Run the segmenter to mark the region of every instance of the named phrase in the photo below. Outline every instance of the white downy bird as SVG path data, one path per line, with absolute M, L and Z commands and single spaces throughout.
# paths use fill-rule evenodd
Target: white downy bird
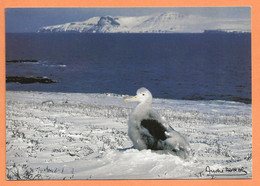
M 187 140 L 180 133 L 176 131 L 169 125 L 164 124 L 159 114 L 154 111 L 152 107 L 152 94 L 148 89 L 144 88 L 137 89 L 137 95 L 131 98 L 128 98 L 123 101 L 127 102 L 136 102 L 134 101 L 140 102 L 136 107 L 130 116 L 128 124 L 128 134 L 133 143 L 135 148 L 139 150 L 148 149 L 155 150 L 159 150 L 171 152 L 173 154 L 185 159 L 190 156 L 190 146 Z

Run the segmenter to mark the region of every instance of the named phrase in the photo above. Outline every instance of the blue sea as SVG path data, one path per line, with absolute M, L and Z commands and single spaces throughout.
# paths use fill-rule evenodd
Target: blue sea
M 11 82 L 6 84 L 6 90 L 13 90 L 58 92 L 103 93 L 128 94 L 134 95 L 137 89 L 141 87 L 146 87 L 151 91 L 154 97 L 161 98 L 191 100 L 220 100 L 237 101 L 247 103 L 251 103 L 251 33 L 212 33 L 190 34 L 103 34 L 49 33 L 20 33 L 18 34 L 10 33 L 6 35 L 6 61 L 19 60 L 36 60 L 37 62 L 6 63 L 6 76 L 29 77 L 42 77 L 51 79 L 57 83 L 34 83 L 24 84 Z

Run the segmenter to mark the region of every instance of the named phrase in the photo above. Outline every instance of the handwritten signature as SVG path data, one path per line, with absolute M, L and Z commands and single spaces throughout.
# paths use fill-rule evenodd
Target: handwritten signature
M 247 170 L 246 172 L 247 167 L 233 167 L 215 168 L 208 166 L 206 166 L 205 170 L 200 172 L 197 174 L 195 174 L 199 177 L 209 176 L 213 178 L 212 179 L 217 177 L 220 176 L 224 177 L 233 176 L 244 176 L 248 174 Z

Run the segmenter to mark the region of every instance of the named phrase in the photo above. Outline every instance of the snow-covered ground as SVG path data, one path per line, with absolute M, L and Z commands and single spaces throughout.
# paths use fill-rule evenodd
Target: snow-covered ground
M 122 100 L 127 95 L 101 94 L 56 93 L 7 91 L 6 96 L 6 147 L 7 179 L 112 179 L 198 179 L 225 178 L 252 178 L 252 136 L 251 105 L 242 103 L 222 101 L 193 101 L 154 99 L 153 107 L 160 113 L 164 120 L 168 121 L 174 129 L 180 132 L 189 139 L 193 154 L 192 158 L 185 160 L 170 154 L 148 150 L 139 151 L 132 148 L 132 144 L 127 134 L 127 120 L 136 103 L 126 104 Z

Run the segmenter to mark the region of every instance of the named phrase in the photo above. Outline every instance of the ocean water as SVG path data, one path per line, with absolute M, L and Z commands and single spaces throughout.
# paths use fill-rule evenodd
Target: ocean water
M 47 77 L 57 82 L 48 84 L 40 83 L 23 84 L 19 83 L 6 83 L 6 90 L 15 90 L 59 92 L 102 93 L 106 93 L 127 94 L 134 95 L 137 89 L 141 87 L 146 87 L 151 91 L 154 97 L 161 98 L 192 100 L 219 100 L 238 101 L 246 103 L 251 103 L 251 34 L 227 34 L 222 33 L 196 34 L 63 34 L 59 33 L 55 34 L 25 33 L 27 34 L 6 34 L 6 60 L 36 60 L 38 62 L 6 63 L 6 76 L 31 77 Z

